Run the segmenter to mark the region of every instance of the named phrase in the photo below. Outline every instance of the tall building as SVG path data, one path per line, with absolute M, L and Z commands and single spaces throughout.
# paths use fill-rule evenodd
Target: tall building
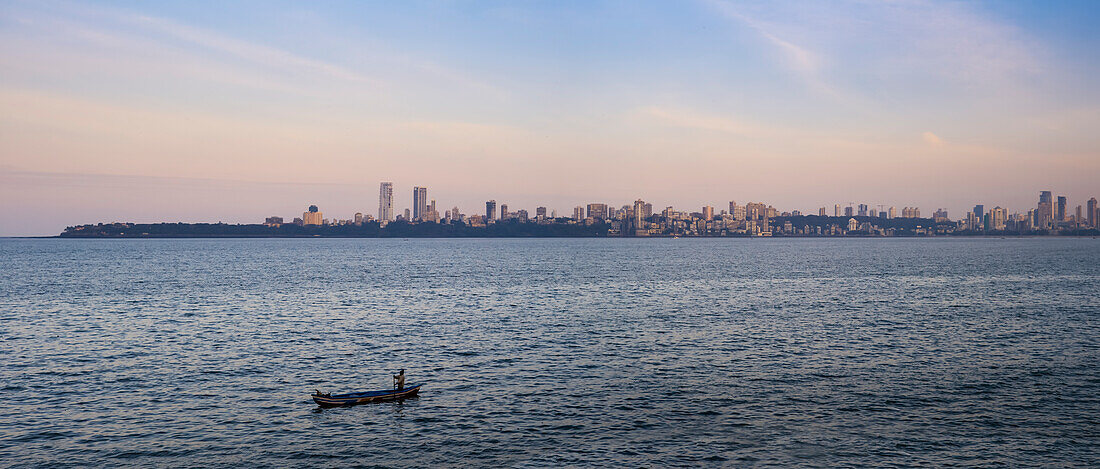
M 413 197 L 412 220 L 421 220 L 427 217 L 427 213 L 428 202 L 427 195 L 427 187 L 413 187 Z
M 407 222 L 411 220 L 411 216 L 410 209 L 406 208 L 405 210 L 404 208 L 403 220 Z
M 854 216 L 854 212 L 853 207 L 849 206 L 844 208 L 844 215 L 847 217 L 852 217 Z
M 587 205 L 587 217 L 595 219 L 604 220 L 608 219 L 608 207 L 606 204 L 598 203 L 591 203 Z M 543 212 L 545 212 L 545 208 L 543 208 Z
M 990 211 L 989 218 L 990 219 L 989 228 L 996 231 L 1001 231 L 1005 230 L 1008 217 L 1007 209 L 997 206 Z
M 1056 212 L 1055 221 L 1060 222 L 1065 222 L 1067 214 L 1066 213 L 1066 207 L 1067 201 L 1065 196 L 1057 196 L 1057 205 Z
M 897 217 L 897 214 L 896 207 L 891 206 L 888 211 L 887 219 L 893 219 Z
M 1051 191 L 1041 191 L 1039 201 L 1036 212 L 1036 224 L 1038 229 L 1049 229 L 1053 221 L 1053 199 Z
M 645 226 L 644 207 L 646 203 L 643 200 L 639 199 L 634 202 L 633 210 L 633 223 L 634 233 L 636 236 L 641 235 L 645 235 Z
M 495 200 L 491 200 L 486 202 L 486 223 L 492 220 L 496 220 L 496 208 L 497 204 Z
M 573 219 L 579 221 L 584 220 L 585 216 L 584 215 L 585 207 L 581 206 L 576 206 L 573 210 Z
M 868 205 L 864 204 L 859 204 L 858 207 L 858 216 L 859 216 L 863 217 L 868 216 L 868 209 L 869 209 Z
M 385 223 L 393 220 L 394 215 L 393 210 L 393 182 L 382 182 L 380 186 L 379 205 L 379 209 L 378 213 L 379 221 Z
M 363 222 L 363 214 L 361 213 L 356 213 L 354 216 L 353 223 L 357 225 L 361 225 Z
M 303 213 L 303 225 L 323 225 L 323 214 L 319 210 L 316 205 L 310 205 L 307 211 Z
M 984 215 L 984 205 L 980 204 L 974 206 L 973 211 L 977 218 L 979 219 L 983 219 Z
M 545 219 L 547 216 L 547 208 L 543 206 L 541 206 L 536 208 L 536 219 Z
M 977 231 L 983 229 L 983 227 L 975 211 L 971 211 L 966 214 L 966 224 L 967 230 L 973 231 Z
M 834 217 L 840 217 L 841 215 L 841 207 L 839 204 L 835 204 L 834 207 Z
M 818 213 L 818 215 L 823 217 L 826 216 L 826 208 L 824 207 L 820 207 Z
M 1100 217 L 1100 213 L 1098 213 L 1098 206 L 1097 199 L 1094 197 L 1089 199 L 1086 206 L 1087 210 L 1088 225 L 1094 228 L 1100 228 L 1097 224 Z
M 1075 214 L 1074 221 L 1075 225 L 1079 226 L 1083 224 L 1083 211 L 1081 205 L 1077 205 L 1075 210 Z
M 706 205 L 702 207 L 703 218 L 708 221 L 714 219 L 714 210 L 713 206 Z
M 501 204 L 500 207 L 500 212 L 499 216 L 501 220 L 509 219 L 510 215 L 510 214 L 508 210 L 508 205 L 506 204 Z

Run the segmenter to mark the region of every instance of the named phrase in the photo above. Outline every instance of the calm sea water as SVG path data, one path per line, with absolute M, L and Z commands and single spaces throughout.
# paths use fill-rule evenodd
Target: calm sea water
M 0 240 L 0 465 L 67 466 L 605 466 L 1100 466 L 1100 240 L 1048 239 L 825 239 L 161 240 Z M 307 396 L 315 388 L 330 392 L 389 388 L 391 371 L 404 367 L 413 383 L 426 383 L 418 400 L 321 410 Z

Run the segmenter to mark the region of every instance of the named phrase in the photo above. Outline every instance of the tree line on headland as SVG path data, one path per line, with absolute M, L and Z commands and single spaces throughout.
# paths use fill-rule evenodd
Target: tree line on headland
M 459 222 L 449 224 L 428 222 L 410 223 L 396 220 L 383 227 L 377 222 L 341 225 L 307 225 L 285 224 L 272 226 L 260 224 L 184 223 L 135 224 L 119 223 L 75 226 L 66 228 L 59 236 L 66 238 L 204 238 L 227 237 L 246 238 L 250 237 L 263 238 L 331 237 L 354 238 L 435 238 L 458 237 L 605 237 L 608 233 L 608 224 L 602 223 L 589 225 L 579 224 L 544 224 L 509 222 L 494 223 L 487 226 L 470 226 Z

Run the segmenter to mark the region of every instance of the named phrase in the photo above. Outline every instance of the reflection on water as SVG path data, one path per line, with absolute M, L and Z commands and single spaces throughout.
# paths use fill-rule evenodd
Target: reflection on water
M 0 386 L 6 401 L 0 408 L 0 456 L 6 464 L 69 465 L 298 465 L 377 464 L 386 466 L 491 465 L 813 465 L 1090 465 L 1100 459 L 1100 299 L 1100 244 L 1094 239 L 828 239 L 306 240 L 0 240 Z M 425 386 L 418 399 L 320 410 L 308 395 L 315 389 L 335 393 L 389 388 L 391 371 L 401 368 Z

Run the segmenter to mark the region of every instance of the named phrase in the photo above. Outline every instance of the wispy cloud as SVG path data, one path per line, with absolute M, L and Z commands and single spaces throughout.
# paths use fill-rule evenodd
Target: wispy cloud
M 676 108 L 668 108 L 656 106 L 647 106 L 637 110 L 637 114 L 665 126 L 712 131 L 746 136 L 750 136 L 773 133 L 771 130 L 736 119 L 725 116 L 706 114 L 695 111 Z
M 790 41 L 780 37 L 774 32 L 770 26 L 742 12 L 733 4 L 720 0 L 705 0 L 712 6 L 727 17 L 749 27 L 757 32 L 783 53 L 786 58 L 790 68 L 805 74 L 813 74 L 818 70 L 820 61 L 818 56 L 805 48 Z
M 124 22 L 146 28 L 203 47 L 262 65 L 289 71 L 310 71 L 338 79 L 361 83 L 379 82 L 378 80 L 336 64 L 302 56 L 280 49 L 237 39 L 210 31 L 174 22 L 166 19 L 134 14 L 119 14 L 118 19 Z
M 924 142 L 931 146 L 936 147 L 942 146 L 944 143 L 942 139 L 938 136 L 931 132 L 927 131 L 922 133 L 922 138 Z

